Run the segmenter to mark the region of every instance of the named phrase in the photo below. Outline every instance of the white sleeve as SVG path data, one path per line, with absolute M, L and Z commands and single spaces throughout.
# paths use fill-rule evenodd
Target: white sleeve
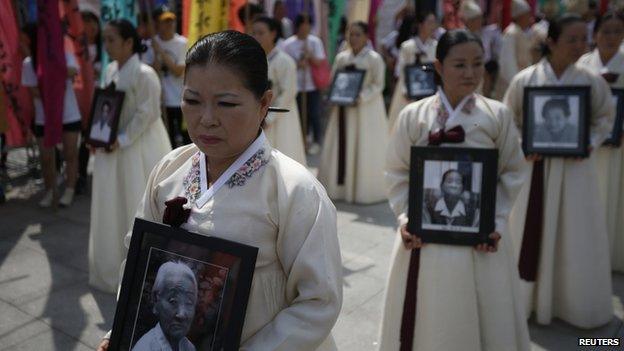
M 184 65 L 185 63 L 186 54 L 187 50 L 187 39 L 183 37 L 182 36 L 180 42 L 180 46 L 179 50 L 177 54 L 177 60 L 176 64 L 179 65 Z
M 322 59 L 326 58 L 325 53 L 322 42 L 321 42 L 320 39 L 313 41 L 314 45 L 314 55 L 316 59 Z
M 23 62 L 22 67 L 22 71 L 21 84 L 26 87 L 36 87 L 38 86 L 37 77 L 32 65 L 31 60 L 28 56 Z
M 76 70 L 80 70 L 78 69 L 80 68 L 77 62 L 76 58 L 73 53 L 69 52 L 65 52 L 66 64 L 67 68 L 72 68 Z

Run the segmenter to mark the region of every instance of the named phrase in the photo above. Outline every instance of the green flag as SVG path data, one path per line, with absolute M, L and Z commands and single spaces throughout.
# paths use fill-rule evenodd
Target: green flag
M 341 18 L 344 14 L 345 2 L 347 1 L 341 0 L 329 0 L 329 18 L 328 25 L 329 29 L 328 42 L 328 57 L 330 58 L 330 62 L 333 63 L 334 58 L 335 58 L 338 34 L 339 34 Z

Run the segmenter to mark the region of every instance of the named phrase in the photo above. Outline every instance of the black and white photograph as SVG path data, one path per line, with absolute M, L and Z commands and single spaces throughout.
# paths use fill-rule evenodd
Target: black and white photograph
M 405 67 L 405 81 L 408 98 L 411 100 L 417 100 L 433 95 L 436 91 L 435 77 L 433 65 L 429 64 L 425 65 L 417 64 L 413 65 L 409 65 Z
M 486 242 L 488 236 L 494 229 L 494 216 L 496 185 L 496 171 L 497 155 L 496 150 L 459 148 L 419 147 L 413 146 L 411 154 L 409 215 L 408 229 L 413 233 L 417 233 L 423 241 L 461 245 L 471 245 Z
M 96 89 L 91 114 L 90 125 L 87 142 L 93 146 L 104 147 L 111 145 L 115 140 L 122 106 L 124 97 L 124 92 L 116 91 L 109 89 Z
M 428 229 L 478 233 L 479 229 L 479 209 L 483 164 L 478 162 L 432 161 L 425 161 L 424 177 L 423 216 L 423 223 L 422 228 Z
M 362 88 L 365 75 L 365 71 L 356 69 L 344 69 L 336 71 L 330 92 L 329 99 L 330 102 L 338 105 L 346 106 L 355 104 Z
M 555 156 L 582 156 L 586 153 L 589 142 L 588 137 L 588 115 L 587 111 L 589 91 L 584 87 L 527 87 L 525 91 L 525 101 L 523 133 L 523 144 L 526 153 L 534 153 Z
M 617 147 L 621 146 L 623 133 L 624 123 L 624 89 L 612 88 L 612 99 L 613 103 L 616 108 L 616 113 L 613 128 L 611 134 L 604 144 L 610 146 Z
M 113 326 L 111 341 L 112 350 L 142 351 L 147 350 L 177 350 L 184 351 L 207 350 L 238 350 L 257 252 L 256 248 L 213 237 L 208 237 L 188 232 L 181 229 L 137 219 L 135 224 Z

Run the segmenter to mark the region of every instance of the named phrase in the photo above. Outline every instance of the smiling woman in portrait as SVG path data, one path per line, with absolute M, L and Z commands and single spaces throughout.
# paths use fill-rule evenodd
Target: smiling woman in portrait
M 342 265 L 337 235 L 336 210 L 322 186 L 304 166 L 272 148 L 261 127 L 268 113 L 273 94 L 269 86 L 266 54 L 259 43 L 250 36 L 234 31 L 226 31 L 205 36 L 190 48 L 187 54 L 182 109 L 192 144 L 176 149 L 161 160 L 151 174 L 136 217 L 162 223 L 166 201 L 179 197 L 185 197 L 191 216 L 180 226 L 188 231 L 229 240 L 259 248 L 241 340 L 241 350 L 336 350 L 330 331 L 337 319 L 342 303 Z M 132 238 L 129 233 L 126 237 L 127 246 Z

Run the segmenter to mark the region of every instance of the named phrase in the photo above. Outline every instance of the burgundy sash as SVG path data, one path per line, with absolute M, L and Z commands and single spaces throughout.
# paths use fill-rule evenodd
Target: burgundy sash
M 536 279 L 539 263 L 543 226 L 543 221 L 544 161 L 540 160 L 534 162 L 528 205 L 526 215 L 524 231 L 519 263 L 519 268 L 520 276 L 524 281 L 534 282 Z
M 346 158 L 346 114 L 344 106 L 338 106 L 338 164 L 338 168 L 337 185 L 343 185 L 345 180 Z
M 416 319 L 418 280 L 419 271 L 420 249 L 413 249 L 410 254 L 410 259 L 408 271 L 406 290 L 402 315 L 400 338 L 400 351 L 411 351 L 413 346 L 415 323 Z M 465 131 L 461 126 L 457 126 L 445 132 L 443 130 L 433 133 L 429 133 L 429 145 L 439 146 L 442 143 L 462 143 L 465 139 Z

